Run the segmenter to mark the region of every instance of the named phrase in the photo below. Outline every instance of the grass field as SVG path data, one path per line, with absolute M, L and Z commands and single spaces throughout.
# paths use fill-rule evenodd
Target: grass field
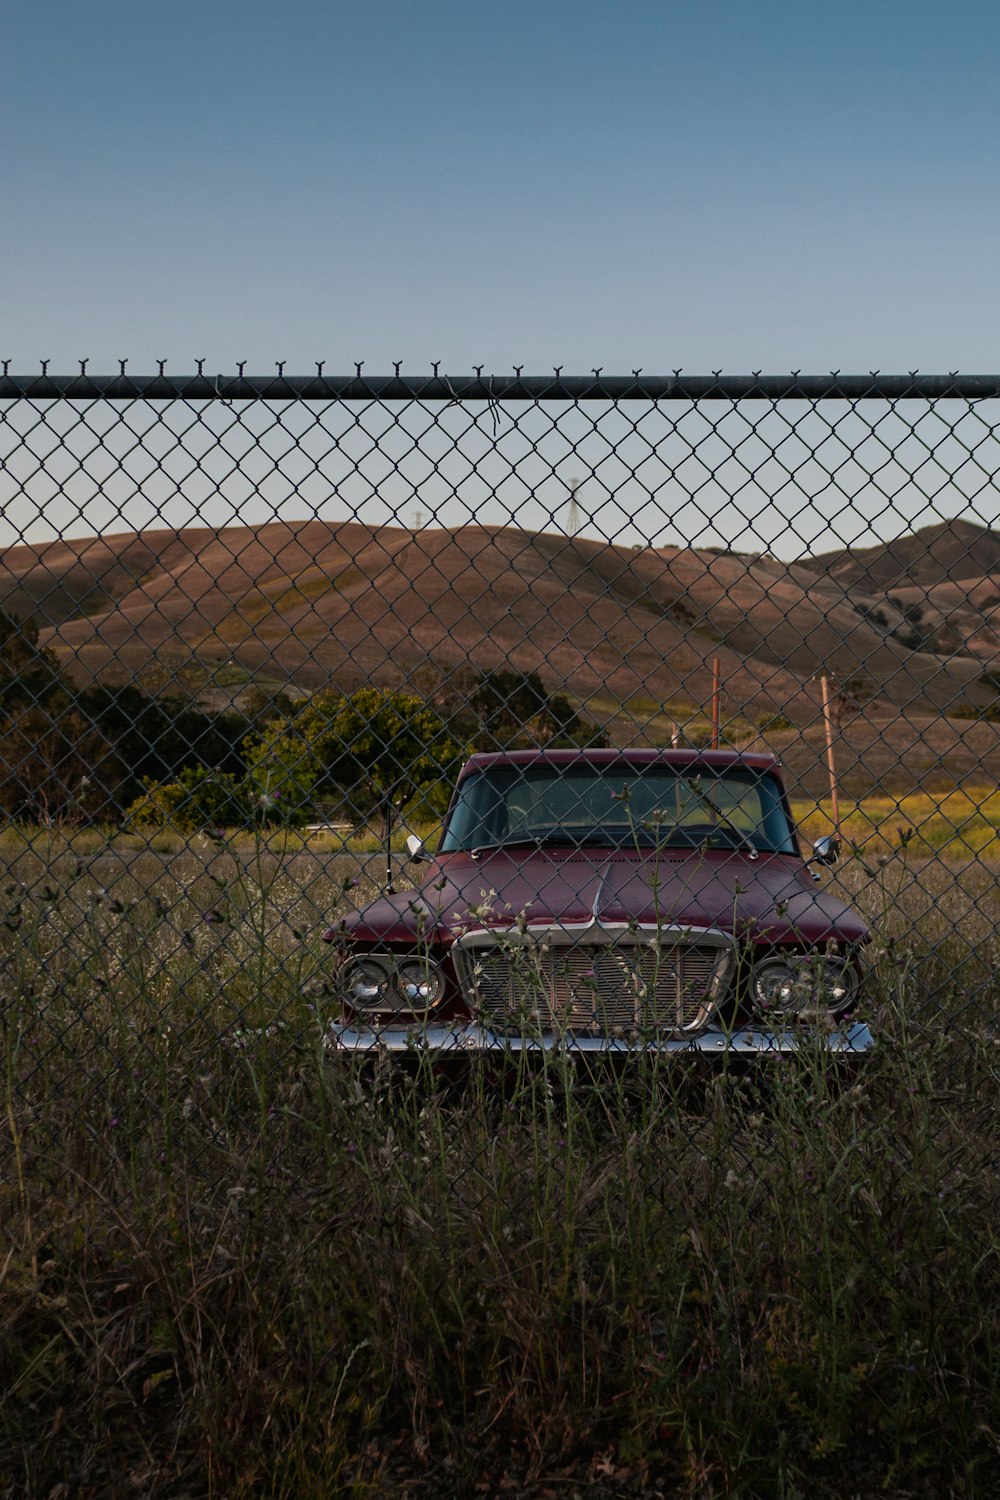
M 867 830 L 831 877 L 867 914 L 876 932 L 869 1010 L 881 1041 L 865 1066 L 845 1075 L 821 1051 L 744 1074 L 646 1058 L 621 1075 L 582 1079 L 565 1055 L 500 1076 L 474 1066 L 452 1078 L 419 1064 L 416 1075 L 332 1058 L 322 1043 L 331 1008 L 321 928 L 377 890 L 379 854 L 324 834 L 140 839 L 7 830 L 0 842 L 0 986 L 5 1070 L 0 1180 L 0 1496 L 298 1497 L 416 1495 L 991 1496 L 1000 1488 L 1000 1195 L 994 1161 L 1000 1094 L 997 1045 L 1000 904 L 986 840 L 971 854 L 966 837 L 991 825 L 994 803 L 971 797 L 917 801 L 904 815 L 870 800 L 847 813 L 843 831 Z M 900 840 L 895 825 L 923 827 L 932 838 Z M 805 832 L 822 831 L 823 806 L 804 815 Z
M 1000 860 L 1000 792 L 991 787 L 967 787 L 937 794 L 917 793 L 897 797 L 871 796 L 859 801 L 840 799 L 840 836 L 862 854 L 876 855 L 900 849 L 901 833 L 913 854 L 933 853 L 949 860 L 964 861 L 973 856 L 983 860 Z M 826 799 L 820 803 L 794 802 L 793 815 L 805 842 L 833 830 L 832 804 Z

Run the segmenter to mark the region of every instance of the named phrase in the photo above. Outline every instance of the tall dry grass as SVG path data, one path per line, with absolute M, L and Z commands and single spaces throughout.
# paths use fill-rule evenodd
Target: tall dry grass
M 995 1159 L 1000 1067 L 996 1043 L 995 900 L 988 872 L 893 854 L 882 864 L 850 860 L 838 875 L 879 931 L 869 1003 L 880 1046 L 850 1071 L 817 1048 L 794 1061 L 709 1072 L 690 1059 L 638 1058 L 623 1070 L 584 1076 L 569 1056 L 445 1071 L 414 1055 L 408 1068 L 336 1058 L 323 1043 L 331 1009 L 318 930 L 368 888 L 364 859 L 207 840 L 174 852 L 100 846 L 11 849 L 0 909 L 4 1089 L 0 1179 L 0 1493 L 11 1496 L 356 1496 L 389 1494 L 938 1495 L 993 1495 L 1000 1480 L 1000 1270 Z

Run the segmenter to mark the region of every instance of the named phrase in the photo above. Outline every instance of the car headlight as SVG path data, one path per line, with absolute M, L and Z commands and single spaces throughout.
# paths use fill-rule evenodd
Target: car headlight
M 444 980 L 439 966 L 428 959 L 421 958 L 402 962 L 397 966 L 394 977 L 394 987 L 406 1009 L 422 1013 L 432 1008 L 442 997 L 444 986 Z
M 344 997 L 354 1009 L 360 1012 L 390 1010 L 395 1008 L 391 993 L 391 975 L 388 967 L 383 961 L 370 958 L 357 958 L 348 962 L 340 974 L 340 987 Z
M 858 992 L 858 977 L 853 965 L 843 958 L 814 955 L 801 955 L 769 959 L 755 966 L 751 972 L 751 992 L 754 1003 L 763 1011 L 791 1014 L 807 1014 L 819 1011 L 839 1013 L 851 1004 Z
M 350 959 L 340 972 L 339 985 L 342 996 L 352 1009 L 360 1013 L 403 1014 L 423 1015 L 430 1011 L 441 999 L 444 991 L 444 978 L 439 965 L 429 958 L 381 954 Z

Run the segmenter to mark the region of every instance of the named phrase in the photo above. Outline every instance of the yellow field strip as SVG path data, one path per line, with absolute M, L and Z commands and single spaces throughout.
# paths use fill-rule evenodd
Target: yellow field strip
M 878 854 L 905 846 L 924 854 L 931 852 L 956 859 L 975 854 L 1000 855 L 1000 792 L 994 787 L 968 787 L 940 793 L 916 793 L 897 798 L 877 795 L 853 802 L 841 799 L 840 834 L 845 841 Z M 817 802 L 793 801 L 792 810 L 799 830 L 806 842 L 832 830 L 832 813 L 829 799 Z

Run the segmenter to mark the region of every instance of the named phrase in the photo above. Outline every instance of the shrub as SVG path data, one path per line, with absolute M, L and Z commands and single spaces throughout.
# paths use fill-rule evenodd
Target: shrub
M 175 780 L 164 782 L 147 782 L 145 793 L 129 807 L 126 816 L 132 826 L 142 829 L 171 827 L 183 832 L 193 831 L 209 826 L 241 827 L 251 824 L 260 813 L 260 801 L 255 799 L 248 784 L 229 773 L 197 766 L 184 768 Z
M 128 773 L 121 792 L 123 806 L 133 801 L 148 782 L 172 782 L 187 767 L 196 765 L 241 776 L 246 769 L 240 747 L 250 727 L 250 718 L 242 713 L 214 713 L 206 711 L 190 698 L 176 693 L 154 697 L 133 684 L 114 686 L 93 684 L 76 695 L 76 705 L 113 745 Z
M 759 716 L 756 721 L 757 728 L 762 733 L 787 731 L 795 728 L 794 723 L 781 713 L 772 713 Z
M 948 710 L 948 714 L 953 717 L 965 720 L 979 720 L 989 722 L 1000 722 L 1000 700 L 993 703 L 982 705 L 965 702 L 959 704 Z
M 862 672 L 851 674 L 844 682 L 841 689 L 843 696 L 852 702 L 860 705 L 869 701 L 877 693 L 876 685 L 868 675 Z

